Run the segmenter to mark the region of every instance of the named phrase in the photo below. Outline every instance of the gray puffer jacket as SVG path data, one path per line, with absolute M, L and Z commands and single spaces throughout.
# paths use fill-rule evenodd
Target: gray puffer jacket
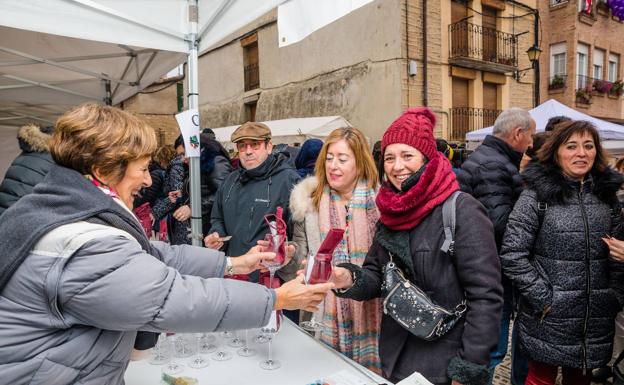
M 611 357 L 615 316 L 624 303 L 621 291 L 624 280 L 622 265 L 609 259 L 609 250 L 601 238 L 609 234 L 621 240 L 620 213 L 615 194 L 623 180 L 622 176 L 610 169 L 588 175 L 583 184 L 565 179 L 556 166 L 531 162 L 523 174 L 528 188 L 521 195 L 510 216 L 501 251 L 501 261 L 504 274 L 512 280 L 520 292 L 519 332 L 521 347 L 530 359 L 548 364 L 573 368 L 596 368 L 605 365 Z M 541 229 L 538 203 L 542 212 Z
M 128 233 L 112 227 L 84 222 L 77 222 L 56 228 L 40 239 L 30 254 L 14 273 L 0 294 L 0 384 L 122 384 L 137 330 L 159 332 L 207 332 L 258 327 L 268 322 L 274 302 L 271 292 L 263 287 L 245 282 L 210 278 L 223 276 L 225 260 L 222 252 L 189 246 L 171 246 L 158 242 L 152 242 L 163 258 L 163 262 L 144 252 L 138 242 Z

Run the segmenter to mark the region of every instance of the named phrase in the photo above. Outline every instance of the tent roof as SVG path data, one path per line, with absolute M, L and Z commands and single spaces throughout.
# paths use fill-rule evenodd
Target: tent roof
M 574 120 L 583 120 L 588 121 L 595 125 L 600 135 L 603 140 L 624 140 L 624 126 L 596 118 L 580 112 L 561 103 L 553 99 L 549 100 L 534 108 L 528 111 L 536 122 L 536 131 L 543 131 L 549 119 L 555 116 L 567 116 Z M 466 141 L 482 141 L 487 134 L 492 134 L 493 126 L 466 133 Z
M 305 136 L 305 138 L 324 138 L 335 129 L 343 127 L 353 127 L 347 120 L 340 116 L 327 116 L 323 117 L 297 118 L 268 121 L 261 122 L 268 126 L 271 130 L 273 138 L 292 136 Z M 231 134 L 241 125 L 231 126 L 212 129 L 214 130 L 217 140 L 223 143 L 230 143 Z
M 188 0 L 1 0 L 0 5 L 0 126 L 19 126 L 29 121 L 50 124 L 71 106 L 87 101 L 103 101 L 105 97 L 105 81 L 111 81 L 112 104 L 116 104 L 137 93 L 186 60 L 191 45 L 187 39 L 190 29 Z M 204 52 L 230 34 L 244 27 L 266 13 L 277 7 L 281 18 L 289 21 L 279 26 L 280 46 L 287 45 L 300 40 L 317 29 L 373 0 L 353 0 L 337 8 L 334 0 L 317 0 L 311 8 L 306 0 L 197 0 L 199 52 Z M 288 6 L 282 10 L 282 3 Z

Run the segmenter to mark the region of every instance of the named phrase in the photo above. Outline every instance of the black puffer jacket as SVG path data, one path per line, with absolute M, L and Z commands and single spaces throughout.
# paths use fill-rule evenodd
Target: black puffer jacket
M 416 227 L 408 231 L 392 231 L 379 222 L 375 238 L 361 269 L 354 265 L 344 266 L 361 272 L 352 288 L 339 295 L 362 301 L 381 296 L 382 270 L 392 252 L 394 262 L 403 270 L 408 278 L 428 294 L 434 302 L 448 309 L 454 309 L 465 297 L 468 309 L 463 319 L 447 334 L 435 341 L 425 341 L 414 336 L 388 315 L 383 314 L 379 339 L 379 351 L 384 373 L 394 380 L 400 380 L 418 371 L 434 384 L 449 383 L 452 378 L 465 385 L 481 385 L 487 383 L 490 350 L 497 345 L 503 301 L 499 261 L 492 233 L 492 226 L 482 205 L 469 195 L 463 194 L 457 198 L 456 215 L 455 253 L 454 258 L 440 250 L 444 240 L 442 205 L 438 206 Z
M 239 256 L 244 254 L 269 232 L 268 226 L 263 219 L 266 214 L 275 214 L 278 206 L 284 208 L 284 220 L 288 223 L 290 218 L 289 199 L 291 190 L 300 178 L 296 171 L 289 163 L 289 155 L 285 153 L 269 154 L 267 159 L 256 168 L 249 170 L 241 168 L 231 173 L 217 191 L 211 215 L 211 228 L 209 233 L 216 232 L 222 236 L 229 235 L 233 237 L 226 245 L 226 255 Z M 293 234 L 289 225 L 289 235 Z
M 464 163 L 457 178 L 462 191 L 469 193 L 484 205 L 494 227 L 496 246 L 500 249 L 507 222 L 508 217 L 522 190 L 522 180 L 518 173 L 519 165 L 523 155 L 510 147 L 506 142 L 494 136 L 488 135 L 483 142 Z
M 532 161 L 523 173 L 528 189 L 523 192 L 510 216 L 500 256 L 504 274 L 512 280 L 520 292 L 519 330 L 521 347 L 530 359 L 553 365 L 575 368 L 596 368 L 605 365 L 611 357 L 615 315 L 622 307 L 621 286 L 624 282 L 621 264 L 610 261 L 608 248 L 601 238 L 608 234 L 622 240 L 619 210 L 616 194 L 624 178 L 611 169 L 587 176 L 583 184 L 565 179 L 557 167 Z M 538 211 L 538 202 L 543 210 L 541 229 Z
M 51 135 L 35 125 L 28 125 L 20 128 L 18 132 L 18 140 L 22 153 L 16 157 L 7 171 L 4 179 L 0 185 L 0 215 L 10 206 L 23 196 L 32 192 L 33 187 L 44 179 L 54 162 L 51 157 L 49 151 L 49 142 Z

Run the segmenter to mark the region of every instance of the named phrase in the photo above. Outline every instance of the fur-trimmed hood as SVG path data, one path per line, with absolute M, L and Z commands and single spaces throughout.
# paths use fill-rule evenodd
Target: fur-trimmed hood
M 313 175 L 302 180 L 296 185 L 294 187 L 291 193 L 290 200 L 290 205 L 289 207 L 294 221 L 300 222 L 304 220 L 306 214 L 315 210 L 312 198 L 312 194 L 317 186 L 317 178 Z
M 555 203 L 559 204 L 564 203 L 566 199 L 573 195 L 580 187 L 580 183 L 569 180 L 563 175 L 558 167 L 550 164 L 546 165 L 536 161 L 532 161 L 527 166 L 522 174 L 523 179 L 528 187 L 537 192 L 537 198 L 540 202 Z M 608 204 L 612 204 L 617 200 L 616 193 L 624 182 L 624 178 L 621 174 L 609 167 L 603 172 L 592 172 L 587 176 L 585 181 L 589 184 L 590 191 L 602 201 Z
M 43 131 L 51 131 L 51 129 L 45 128 L 40 128 L 38 125 L 30 124 L 21 127 L 18 131 L 17 137 L 21 150 L 25 152 L 49 152 L 49 143 L 52 137 L 52 135 Z

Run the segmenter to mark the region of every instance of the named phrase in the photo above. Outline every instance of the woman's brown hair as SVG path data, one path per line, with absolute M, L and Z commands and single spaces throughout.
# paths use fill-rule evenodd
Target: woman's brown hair
M 64 114 L 57 120 L 54 134 L 51 141 L 50 150 L 53 160 L 60 165 L 77 171 L 83 174 L 92 174 L 97 169 L 100 175 L 110 178 L 107 183 L 118 183 L 124 177 L 128 163 L 146 157 L 150 157 L 156 148 L 157 142 L 155 132 L 149 125 L 139 118 L 129 113 L 114 107 L 97 105 L 93 103 L 86 103 L 73 108 Z
M 156 150 L 153 156 L 154 161 L 158 163 L 161 166 L 166 169 L 169 165 L 176 155 L 176 151 L 172 145 L 163 145 Z
M 557 155 L 559 148 L 563 145 L 575 134 L 582 134 L 587 133 L 592 136 L 596 150 L 596 156 L 590 173 L 598 172 L 600 173 L 604 172 L 608 165 L 606 154 L 602 146 L 598 132 L 592 123 L 585 121 L 571 121 L 559 123 L 556 128 L 546 140 L 537 154 L 538 160 L 543 164 L 551 164 L 561 168 Z
M 325 164 L 329 145 L 344 140 L 355 155 L 355 159 L 357 171 L 358 181 L 363 179 L 367 181 L 368 187 L 375 189 L 378 183 L 378 175 L 374 161 L 371 154 L 370 148 L 364 135 L 356 128 L 349 127 L 347 128 L 340 128 L 336 129 L 330 133 L 322 147 L 316 162 L 314 172 L 318 182 L 317 186 L 312 195 L 313 202 L 316 208 L 319 208 L 321 198 L 325 187 L 329 185 L 326 177 Z

